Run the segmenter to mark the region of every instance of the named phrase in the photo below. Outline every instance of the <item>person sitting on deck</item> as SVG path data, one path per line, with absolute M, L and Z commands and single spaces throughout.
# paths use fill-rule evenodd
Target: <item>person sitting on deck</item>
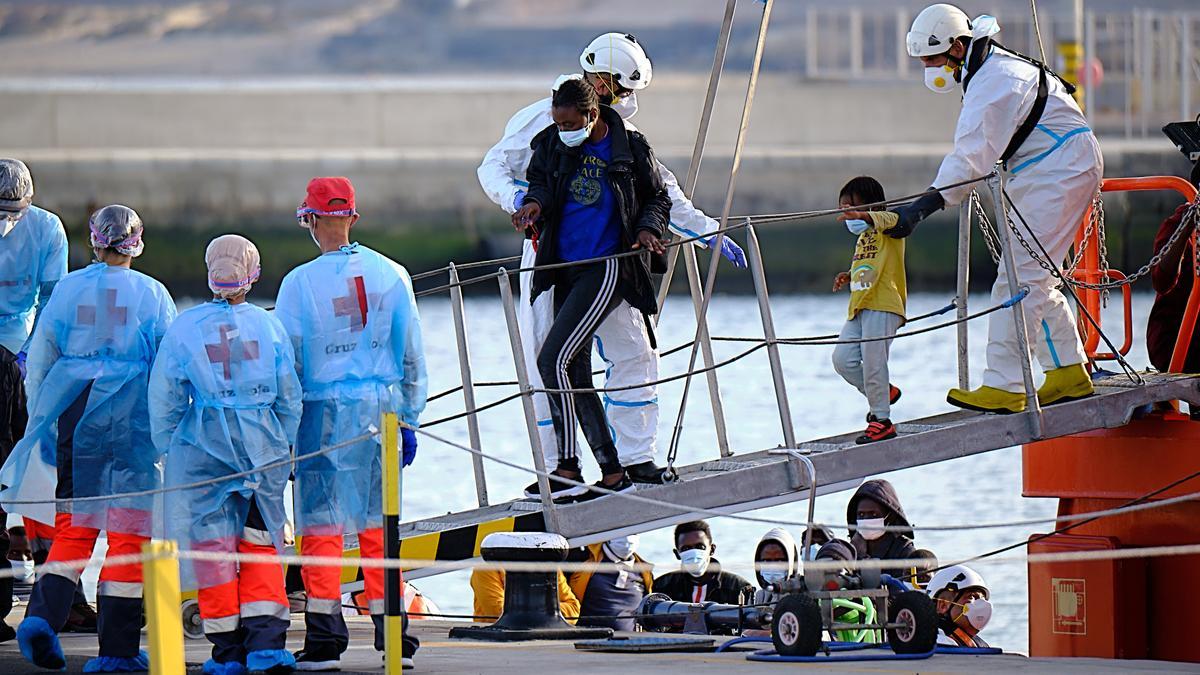
M 489 623 L 495 621 L 503 613 L 505 593 L 505 571 L 498 569 L 473 569 L 470 579 L 470 584 L 473 591 L 473 612 L 475 621 Z M 575 624 L 580 614 L 580 603 L 571 589 L 563 573 L 559 572 L 557 576 L 558 595 L 560 612 L 568 623 Z
M 1156 295 L 1147 323 L 1147 350 L 1152 365 L 1161 372 L 1169 371 L 1172 356 L 1189 296 L 1194 282 L 1193 266 L 1195 253 L 1192 243 L 1192 234 L 1197 222 L 1198 215 L 1187 225 L 1188 229 L 1164 255 L 1161 261 L 1151 269 L 1151 279 Z M 1153 250 L 1160 252 L 1180 225 L 1192 204 L 1184 203 L 1162 223 L 1155 238 Z M 1182 368 L 1184 373 L 1200 373 L 1200 330 L 1194 330 Z M 1192 183 L 1200 183 L 1200 161 L 1192 173 Z
M 785 528 L 773 528 L 764 534 L 757 545 L 754 557 L 754 563 L 759 589 L 755 591 L 753 603 L 758 604 L 777 602 L 781 596 L 776 585 L 789 577 L 799 574 L 801 570 L 799 562 L 800 556 L 795 540 Z
M 827 526 L 821 525 L 814 525 L 812 529 L 811 540 L 809 543 L 809 552 L 808 559 L 815 559 L 817 551 L 825 544 L 833 540 L 836 536 L 833 530 Z M 801 535 L 797 545 L 803 547 L 809 535 L 807 528 Z
M 901 390 L 889 382 L 888 357 L 891 339 L 906 319 L 905 239 L 884 235 L 896 225 L 899 216 L 878 205 L 864 211 L 847 211 L 838 217 L 857 238 L 850 271 L 839 273 L 834 279 L 833 292 L 849 286 L 850 296 L 848 316 L 832 356 L 835 371 L 866 397 L 869 408 L 866 430 L 855 440 L 859 445 L 896 437 L 897 431 L 891 420 L 891 405 L 900 399 Z M 849 208 L 881 203 L 886 197 L 878 180 L 868 176 L 860 176 L 849 181 L 839 192 L 839 208 Z
M 653 583 L 655 592 L 665 594 L 675 601 L 694 603 L 710 601 L 725 604 L 740 604 L 753 595 L 753 586 L 749 581 L 735 574 L 722 570 L 714 556 L 716 548 L 709 525 L 704 521 L 700 520 L 678 524 L 674 532 L 675 546 L 674 553 L 681 561 L 681 569 L 663 575 L 655 579 Z
M 607 563 L 620 566 L 620 569 L 602 569 L 594 571 L 577 571 L 570 575 L 569 584 L 580 605 L 580 626 L 607 627 L 619 631 L 636 631 L 635 615 L 644 597 L 652 591 L 653 579 L 648 563 L 636 553 L 640 538 L 637 534 L 616 538 L 577 550 L 567 559 L 593 563 Z
M 937 572 L 926 588 L 928 596 L 935 600 L 939 623 L 938 645 L 984 648 L 990 646 L 977 635 L 989 622 L 992 612 L 989 590 L 983 578 L 971 568 L 961 565 L 953 565 Z
M 859 559 L 893 560 L 918 559 L 925 561 L 929 556 L 915 547 L 911 528 L 894 488 L 887 480 L 873 479 L 862 483 L 847 504 L 847 523 L 852 535 L 850 540 L 855 549 Z M 927 563 L 914 561 L 913 566 L 883 568 L 882 572 L 910 584 L 915 574 L 914 568 L 924 568 Z M 888 531 L 887 527 L 898 527 L 906 529 Z

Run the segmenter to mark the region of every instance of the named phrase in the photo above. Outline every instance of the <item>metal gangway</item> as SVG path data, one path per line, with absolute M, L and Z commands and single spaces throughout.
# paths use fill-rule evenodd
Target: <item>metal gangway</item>
M 472 460 L 479 508 L 400 524 L 401 558 L 410 561 L 463 561 L 478 557 L 481 540 L 494 531 L 548 531 L 562 534 L 574 547 L 655 529 L 698 517 L 740 513 L 846 489 L 873 475 L 1099 429 L 1127 425 L 1138 410 L 1163 401 L 1183 401 L 1200 409 L 1200 375 L 1180 374 L 1200 308 L 1200 258 L 1191 266 L 1195 279 L 1169 373 L 1135 373 L 1122 358 L 1132 345 L 1129 283 L 1146 274 L 1155 260 L 1127 278 L 1104 261 L 1102 202 L 1098 199 L 1081 222 L 1073 261 L 1066 272 L 1053 265 L 1086 320 L 1079 323 L 1090 360 L 1118 362 L 1125 372 L 1095 379 L 1096 393 L 1092 397 L 1042 408 L 1037 399 L 1021 301 L 1028 289 L 1018 288 L 1012 260 L 1014 241 L 1036 256 L 1005 206 L 1003 176 L 997 171 L 971 182 L 990 191 L 994 226 L 975 194 L 959 210 L 957 289 L 954 304 L 956 320 L 919 331 L 956 326 L 958 386 L 967 387 L 969 373 L 967 321 L 997 311 L 1011 314 L 1019 338 L 1027 405 L 1024 413 L 1001 415 L 956 411 L 898 423 L 899 437 L 858 446 L 852 433 L 810 440 L 798 439 L 793 426 L 789 391 L 782 372 L 780 346 L 807 342 L 776 337 L 756 225 L 830 215 L 838 211 L 731 218 L 730 213 L 773 3 L 767 0 L 763 8 L 720 224 L 706 275 L 702 278 L 694 248 L 680 238 L 671 243 L 668 272 L 659 292 L 660 312 L 678 256 L 682 255 L 697 323 L 680 406 L 668 460 L 674 481 L 582 503 L 558 505 L 551 501 L 532 401 L 535 390 L 528 383 L 509 270 L 485 276 L 497 280 L 513 354 L 518 394 L 482 407 L 477 407 L 462 288 L 480 278 L 463 281 L 453 263 L 444 270 L 450 282 L 432 291 L 449 291 L 459 357 L 464 414 L 470 445 L 453 442 L 426 428 L 421 433 L 459 449 Z M 721 237 L 742 229 L 763 332 L 752 349 L 764 348 L 769 359 L 781 435 L 778 446 L 736 455 L 729 449 L 717 377 L 721 364 L 714 361 L 706 318 L 716 276 Z M 482 410 L 520 398 L 532 452 L 532 466 L 521 466 L 483 454 L 477 416 Z M 717 456 L 697 464 L 673 466 L 691 380 L 698 373 L 705 376 L 717 439 Z M 968 311 L 969 261 L 972 230 L 979 225 L 997 263 L 1007 265 L 1011 296 L 1007 302 L 972 314 Z M 484 467 L 485 458 L 538 474 L 542 498 L 489 504 Z M 694 190 L 734 17 L 735 0 L 728 0 L 684 192 L 690 196 Z M 1124 345 L 1114 346 L 1100 329 L 1100 296 L 1113 288 L 1124 293 L 1126 313 Z M 1105 179 L 1101 191 L 1174 190 L 1198 205 L 1195 188 L 1180 178 Z M 410 580 L 458 568 L 433 564 L 405 572 Z M 1200 204 L 1188 216 L 1200 220 Z M 1102 339 L 1110 351 L 1099 351 Z

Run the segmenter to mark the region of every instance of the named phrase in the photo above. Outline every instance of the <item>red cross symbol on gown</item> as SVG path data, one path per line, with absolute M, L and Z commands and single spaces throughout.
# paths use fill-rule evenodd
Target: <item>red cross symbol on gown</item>
M 126 325 L 128 318 L 128 307 L 117 306 L 117 289 L 104 289 L 103 294 L 102 307 L 95 306 L 81 305 L 77 307 L 77 320 L 79 324 L 96 326 L 98 338 L 111 340 L 114 336 L 114 327 L 120 325 Z
M 349 295 L 332 298 L 335 317 L 349 317 L 351 330 L 356 332 L 364 329 L 368 313 L 369 298 L 365 288 L 364 279 L 361 275 L 346 279 Z
M 231 368 L 233 363 L 239 363 L 245 360 L 256 360 L 259 356 L 259 341 L 241 341 L 237 336 L 237 327 L 230 325 L 220 325 L 219 329 L 220 339 L 218 343 L 205 345 L 206 352 L 210 363 L 222 365 L 224 380 L 231 380 Z

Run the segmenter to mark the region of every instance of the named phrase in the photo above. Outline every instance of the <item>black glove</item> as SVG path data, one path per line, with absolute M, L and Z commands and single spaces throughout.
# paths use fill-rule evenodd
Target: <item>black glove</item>
M 935 191 L 931 188 L 930 192 L 925 193 L 910 204 L 893 210 L 899 217 L 897 224 L 885 232 L 888 236 L 899 239 L 907 237 L 914 231 L 917 224 L 933 213 L 942 209 L 945 205 L 944 199 L 939 192 Z

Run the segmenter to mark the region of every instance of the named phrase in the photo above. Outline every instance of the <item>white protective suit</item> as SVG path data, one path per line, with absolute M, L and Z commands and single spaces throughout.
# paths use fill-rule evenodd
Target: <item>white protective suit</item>
M 1056 78 L 1048 75 L 1048 98 L 1040 122 L 1008 162 L 1005 174 L 1007 194 L 1056 265 L 1061 263 L 1068 252 L 1085 211 L 1098 192 L 1103 172 L 1103 161 L 1099 145 L 1078 105 Z M 989 174 L 1037 99 L 1038 68 L 995 47 L 969 82 L 957 124 L 954 150 L 944 158 L 933 185 L 937 188 Z M 1072 310 L 1062 292 L 1056 289 L 1056 279 L 1014 241 L 1014 263 L 1019 285 L 1029 285 L 1030 293 L 1019 305 L 1025 313 L 1029 344 L 1045 371 L 1086 361 Z M 1014 323 L 1008 311 L 991 314 L 983 385 L 1011 392 L 1024 392 L 1020 355 Z M 999 304 L 1010 297 L 1005 266 L 1001 264 L 992 291 L 992 302 Z M 940 190 L 947 205 L 959 204 L 976 184 Z M 1010 210 L 1011 219 L 1023 230 L 1019 218 Z
M 490 199 L 510 214 L 515 212 L 517 194 L 526 190 L 525 172 L 533 153 L 530 144 L 535 135 L 553 123 L 551 97 L 546 97 L 520 110 L 507 122 L 503 137 L 487 153 L 477 171 L 480 184 Z M 658 355 L 650 345 L 642 314 L 623 301 L 601 324 L 594 337 L 597 353 L 605 363 L 605 387 L 622 387 L 658 380 Z M 602 394 L 603 400 L 621 463 L 628 466 L 654 460 L 658 419 L 657 386 L 647 386 Z M 536 368 L 537 355 L 553 321 L 553 292 L 543 292 L 532 305 L 529 301 L 533 272 L 520 274 L 520 300 L 517 310 L 529 380 L 535 389 L 543 386 Z M 691 238 L 719 229 L 719 224 L 692 204 L 669 169 L 658 161 L 657 168 L 672 202 L 670 229 L 681 237 Z M 533 399 L 547 471 L 557 467 L 557 443 L 546 396 L 537 393 Z M 628 120 L 637 110 L 636 96 L 631 94 L 612 106 L 626 122 L 626 129 L 637 130 Z M 524 239 L 521 268 L 534 267 L 536 254 L 531 239 Z M 696 240 L 697 246 L 706 247 L 706 240 Z

